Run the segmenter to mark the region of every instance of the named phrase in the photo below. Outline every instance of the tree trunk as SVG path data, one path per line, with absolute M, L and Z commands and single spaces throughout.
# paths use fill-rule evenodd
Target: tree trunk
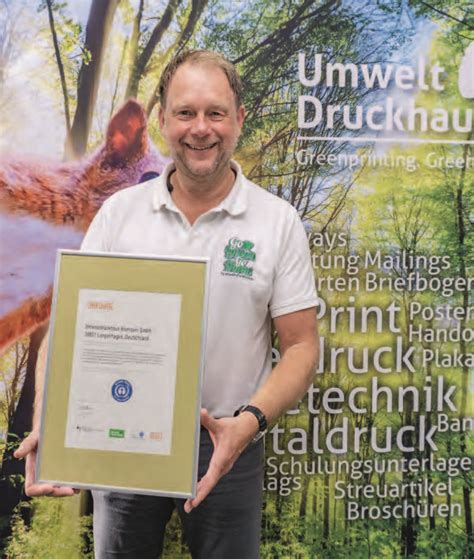
M 114 89 L 112 97 L 110 110 L 109 115 L 109 120 L 111 120 L 115 111 L 115 108 L 120 79 L 121 77 L 123 68 L 125 64 L 127 50 L 128 48 L 128 40 L 126 37 L 123 42 L 122 50 L 119 65 L 117 72 Z
M 93 0 L 92 2 L 86 29 L 84 49 L 90 53 L 90 60 L 83 61 L 78 77 L 77 106 L 71 130 L 66 143 L 66 159 L 82 156 L 86 151 L 99 84 L 105 49 L 111 29 L 114 15 L 120 0 Z
M 136 50 L 136 55 L 132 63 L 125 95 L 126 98 L 137 96 L 139 83 L 144 73 L 151 57 L 156 47 L 161 40 L 165 32 L 168 28 L 182 0 L 169 0 L 168 4 L 161 18 L 155 27 L 146 46 L 140 54 Z
M 192 4 L 190 13 L 187 22 L 178 38 L 171 51 L 175 54 L 181 51 L 186 45 L 194 32 L 196 26 L 209 0 L 192 0 Z M 158 82 L 146 106 L 146 115 L 149 117 L 154 107 L 159 100 L 159 82 Z M 169 50 L 167 52 L 168 55 Z
M 298 517 L 299 515 L 300 522 L 305 522 L 306 511 L 307 505 L 307 498 L 309 487 L 310 475 L 304 475 L 303 480 L 303 485 L 301 491 L 301 499 L 299 505 L 299 512 Z
M 64 106 L 66 125 L 66 133 L 69 134 L 71 128 L 69 104 L 69 100 L 65 75 L 64 68 L 61 57 L 60 49 L 55 26 L 52 2 L 52 0 L 46 0 L 46 3 L 50 28 L 52 36 L 56 60 L 60 77 Z

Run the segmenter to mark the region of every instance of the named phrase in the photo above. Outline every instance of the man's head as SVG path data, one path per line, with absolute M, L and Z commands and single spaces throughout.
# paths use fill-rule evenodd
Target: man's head
M 197 50 L 180 54 L 168 64 L 160 81 L 160 92 L 161 104 L 159 114 L 160 125 L 178 171 L 195 180 L 213 178 L 217 178 L 225 173 L 239 137 L 245 114 L 244 108 L 241 103 L 241 87 L 239 78 L 234 68 L 222 55 L 209 51 Z
M 234 93 L 236 105 L 237 109 L 242 105 L 243 99 L 242 85 L 240 78 L 234 65 L 230 62 L 221 54 L 213 51 L 202 49 L 191 49 L 193 50 L 182 51 L 175 56 L 166 66 L 160 78 L 159 87 L 159 97 L 160 103 L 163 109 L 166 105 L 168 89 L 171 80 L 179 67 L 185 63 L 194 64 L 200 64 L 214 66 L 221 69 L 226 75 L 230 87 Z

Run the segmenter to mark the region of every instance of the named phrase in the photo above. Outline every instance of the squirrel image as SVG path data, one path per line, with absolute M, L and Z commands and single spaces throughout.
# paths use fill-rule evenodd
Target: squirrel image
M 103 202 L 111 195 L 119 190 L 158 176 L 168 161 L 155 147 L 148 136 L 146 115 L 137 100 L 129 99 L 109 122 L 104 143 L 93 154 L 71 162 L 38 161 L 31 158 L 5 157 L 0 158 L 0 230 L 3 238 L 0 248 L 0 354 L 17 340 L 29 334 L 49 319 L 55 256 L 58 248 L 77 249 L 90 223 Z

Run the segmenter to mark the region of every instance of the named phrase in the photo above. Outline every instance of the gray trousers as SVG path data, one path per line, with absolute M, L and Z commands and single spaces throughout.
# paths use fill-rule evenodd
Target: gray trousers
M 184 499 L 178 499 L 121 493 L 94 491 L 94 542 L 96 559 L 154 559 L 161 557 L 165 528 L 175 507 L 181 519 L 187 544 L 194 559 L 259 559 L 263 477 L 263 441 L 257 443 L 249 445 L 236 462 L 230 472 L 223 477 L 204 501 L 189 514 L 184 512 Z M 198 480 L 206 473 L 213 446 L 207 431 L 202 430 L 199 460 Z

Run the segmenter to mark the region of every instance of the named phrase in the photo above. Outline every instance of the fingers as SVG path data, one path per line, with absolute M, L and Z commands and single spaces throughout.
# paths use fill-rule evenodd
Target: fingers
M 215 455 L 212 456 L 207 472 L 198 483 L 197 488 L 196 497 L 193 499 L 189 499 L 185 502 L 184 509 L 186 513 L 190 512 L 200 504 L 209 494 L 216 485 L 222 476 L 226 474 L 231 469 L 232 463 L 226 468 L 223 465 L 219 465 Z
M 25 492 L 27 496 L 34 497 L 42 496 L 61 497 L 66 497 L 75 495 L 79 491 L 73 488 L 62 486 L 55 486 L 47 484 L 34 484 L 27 486 L 25 483 Z
M 25 466 L 25 491 L 26 495 L 31 497 L 38 496 L 47 496 L 62 497 L 71 496 L 79 491 L 70 487 L 58 486 L 54 486 L 50 484 L 39 484 L 35 482 L 36 474 L 35 469 L 36 455 L 36 451 L 38 444 L 38 435 L 32 432 L 21 444 L 14 454 L 15 457 L 20 459 L 26 457 Z
M 24 439 L 18 448 L 14 453 L 15 458 L 20 459 L 25 458 L 30 452 L 35 451 L 38 445 L 38 436 L 36 433 L 32 433 Z
M 184 509 L 186 513 L 189 513 L 195 508 L 204 500 L 214 487 L 216 485 L 219 478 L 213 479 L 209 472 L 198 482 L 196 496 L 194 499 L 189 499 L 185 502 Z
M 201 425 L 208 430 L 214 446 L 213 453 L 206 473 L 197 485 L 196 497 L 185 502 L 184 509 L 186 513 L 190 512 L 202 502 L 212 490 L 218 482 L 221 477 L 230 471 L 235 461 L 242 451 L 241 437 L 236 431 L 236 418 L 228 418 L 216 419 L 211 416 L 206 409 L 201 409 Z

